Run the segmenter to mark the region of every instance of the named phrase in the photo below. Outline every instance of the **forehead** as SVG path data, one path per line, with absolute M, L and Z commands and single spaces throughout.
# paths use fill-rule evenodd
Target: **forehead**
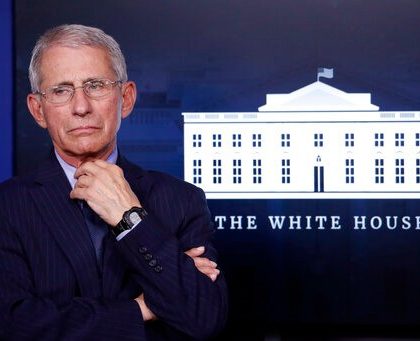
M 111 60 L 107 52 L 103 48 L 86 46 L 76 47 L 52 46 L 45 50 L 42 56 L 40 66 L 41 82 L 40 87 L 64 83 L 78 83 L 93 78 L 108 78 L 112 80 L 115 78 L 115 73 L 113 70 Z

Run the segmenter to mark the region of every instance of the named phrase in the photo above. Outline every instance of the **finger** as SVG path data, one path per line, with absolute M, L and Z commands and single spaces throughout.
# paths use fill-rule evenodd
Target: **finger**
M 214 282 L 215 282 L 220 272 L 217 274 L 213 274 L 209 276 L 213 283 Z
M 208 276 L 214 274 L 218 275 L 220 272 L 220 270 L 218 269 L 207 267 L 197 267 L 198 270 L 204 274 Z
M 93 161 L 94 165 L 98 167 L 119 177 L 124 177 L 124 174 L 122 169 L 118 166 L 114 164 L 109 163 L 102 160 L 97 160 Z
M 110 171 L 113 165 L 101 160 L 96 160 L 94 161 L 88 161 L 81 164 L 77 169 L 75 173 L 76 178 L 82 174 L 91 175 L 102 173 L 102 171 Z
M 217 263 L 214 262 L 207 259 L 207 258 L 200 257 L 196 257 L 192 259 L 197 267 L 201 266 L 206 267 L 215 268 L 217 267 Z
M 75 184 L 75 187 L 80 188 L 85 188 L 90 186 L 92 182 L 92 178 L 86 175 L 81 175 L 77 180 Z
M 217 278 L 220 273 L 220 270 L 216 269 L 212 269 L 205 268 L 201 269 L 198 269 L 199 271 L 208 277 L 214 282 Z
M 74 176 L 77 180 L 75 186 L 80 187 L 92 187 L 101 188 L 103 192 L 107 190 L 111 192 L 116 189 L 110 188 L 111 185 L 115 185 L 116 181 L 110 172 L 105 170 L 97 165 L 88 165 L 84 167 L 77 170 Z
M 80 186 L 75 186 L 73 190 L 70 193 L 70 198 L 73 199 L 78 199 L 86 201 L 93 210 L 95 208 L 92 206 L 97 206 L 100 201 L 100 200 L 104 195 L 100 192 L 96 190 L 89 186 L 84 187 Z M 99 202 L 97 198 L 101 198 L 99 200 Z
M 110 187 L 112 182 L 96 176 L 82 175 L 76 180 L 74 188 L 86 188 L 86 193 L 89 197 L 89 199 L 98 201 L 98 202 L 102 201 L 106 198 L 113 197 L 113 194 L 115 194 L 115 187 Z
M 98 166 L 102 168 L 108 168 L 108 166 L 113 165 L 109 163 L 100 159 L 96 159 L 98 160 L 94 160 L 93 163 Z
M 86 188 L 77 188 L 75 187 L 70 193 L 70 198 L 72 199 L 76 199 L 85 200 L 86 196 Z
M 96 178 L 89 176 L 85 175 L 81 175 L 77 180 L 74 187 L 73 191 L 78 190 L 72 195 L 83 195 L 83 199 L 87 200 L 91 200 L 95 198 L 95 197 L 99 198 L 103 198 L 104 194 L 104 187 L 98 187 L 97 185 L 98 181 Z M 82 190 L 84 191 L 79 191 Z
M 84 164 L 77 170 L 74 177 L 77 179 L 79 179 L 84 176 L 88 176 L 91 180 L 91 184 L 94 185 L 94 183 L 104 189 L 108 189 L 111 193 L 115 191 L 119 191 L 127 187 L 126 181 L 122 170 L 118 166 L 110 165 L 103 161 L 99 166 L 97 161 Z
M 74 178 L 78 178 L 82 175 L 90 175 L 94 174 L 98 171 L 99 167 L 95 165 L 93 161 L 87 161 L 89 162 L 82 163 L 76 170 L 75 175 L 74 173 Z
M 184 253 L 193 258 L 193 257 L 197 257 L 201 255 L 205 252 L 205 247 L 203 246 L 199 246 L 201 247 L 192 248 L 186 251 Z

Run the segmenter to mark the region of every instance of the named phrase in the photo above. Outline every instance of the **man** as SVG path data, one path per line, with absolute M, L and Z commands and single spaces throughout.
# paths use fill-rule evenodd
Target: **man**
M 212 231 L 209 212 L 202 191 L 191 185 L 159 172 L 146 171 L 130 163 L 118 153 L 116 136 L 121 121 L 131 113 L 136 99 L 136 83 L 127 80 L 124 58 L 116 41 L 99 29 L 78 25 L 63 25 L 47 31 L 38 41 L 33 51 L 29 72 L 32 92 L 27 99 L 28 108 L 36 122 L 50 134 L 54 150 L 49 159 L 39 165 L 31 174 L 10 180 L 0 185 L 0 339 L 61 340 L 139 340 L 206 338 L 216 333 L 225 323 L 227 305 L 225 281 L 216 266 L 216 253 L 210 241 Z

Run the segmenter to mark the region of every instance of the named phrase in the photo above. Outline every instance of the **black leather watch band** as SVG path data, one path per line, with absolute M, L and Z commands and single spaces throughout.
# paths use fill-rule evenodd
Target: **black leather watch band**
M 116 237 L 123 232 L 131 229 L 147 216 L 147 213 L 145 209 L 141 207 L 132 207 L 132 208 L 125 212 L 124 213 L 122 218 L 120 222 L 114 227 L 111 230 Z

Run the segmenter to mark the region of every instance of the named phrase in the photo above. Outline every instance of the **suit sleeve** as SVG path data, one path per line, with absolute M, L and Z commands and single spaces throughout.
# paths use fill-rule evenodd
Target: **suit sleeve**
M 74 297 L 68 304 L 60 306 L 50 299 L 40 296 L 33 284 L 32 276 L 21 240 L 12 227 L 4 217 L 0 217 L 0 339 L 15 340 L 90 340 L 96 339 L 105 340 L 145 340 L 144 326 L 138 304 L 133 300 L 102 300 L 91 298 Z M 58 288 L 58 290 L 65 290 L 65 288 Z
M 211 218 L 203 192 L 194 186 L 186 185 L 187 193 L 183 194 L 182 190 L 171 195 L 165 194 L 166 203 L 162 203 L 159 198 L 159 189 L 155 195 L 157 204 L 151 210 L 147 207 L 149 214 L 137 227 L 118 242 L 118 248 L 125 260 L 131 266 L 136 281 L 143 287 L 146 305 L 156 314 L 158 318 L 176 329 L 197 339 L 203 339 L 215 334 L 224 326 L 227 313 L 227 292 L 225 280 L 221 272 L 216 281 L 212 282 L 208 277 L 197 270 L 192 259 L 183 253 L 187 250 L 202 245 L 206 247 L 205 257 L 217 261 L 217 254 L 210 240 L 213 233 Z M 176 228 L 167 227 L 177 224 Z

